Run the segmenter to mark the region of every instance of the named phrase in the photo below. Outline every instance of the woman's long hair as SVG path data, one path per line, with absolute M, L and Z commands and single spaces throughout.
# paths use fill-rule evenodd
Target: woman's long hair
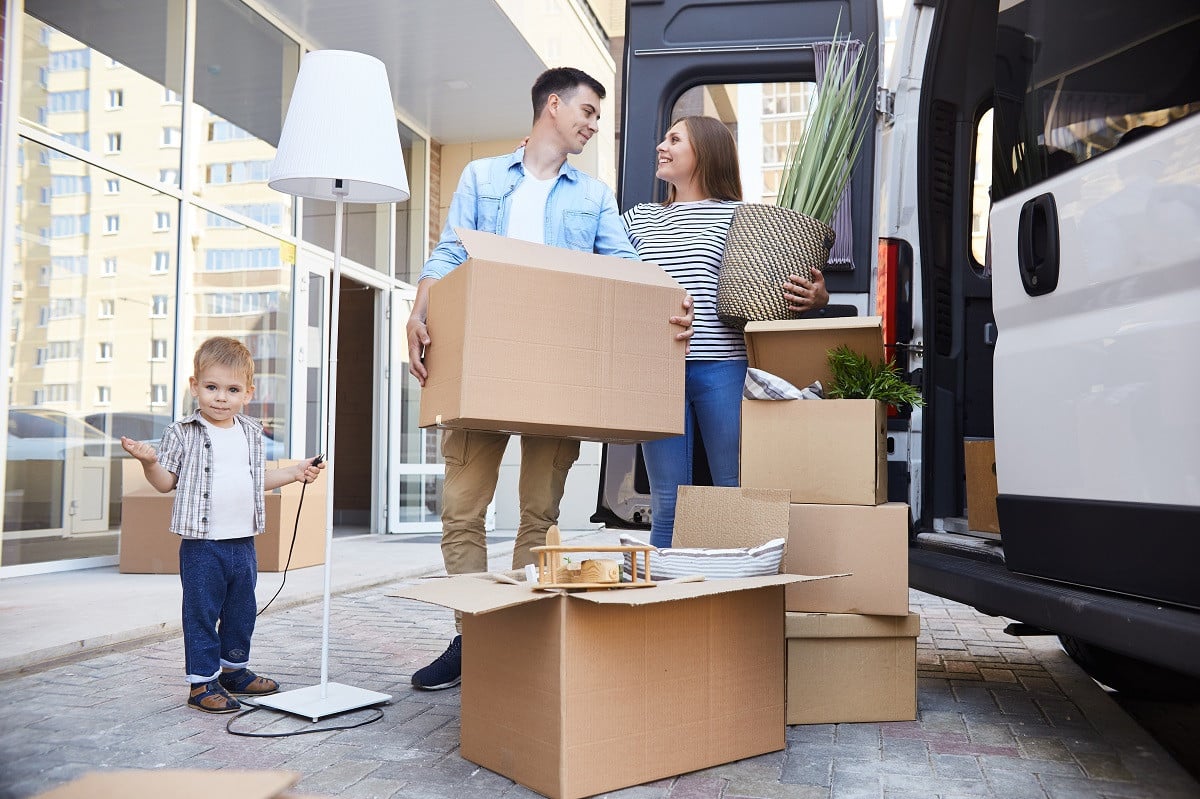
M 696 173 L 699 178 L 699 187 L 707 196 L 715 199 L 742 201 L 742 192 L 736 143 L 733 136 L 725 124 L 714 118 L 706 116 L 688 116 L 677 119 L 672 126 L 684 122 L 696 161 Z M 676 191 L 674 184 L 669 184 L 667 199 L 664 204 L 669 205 L 675 202 Z

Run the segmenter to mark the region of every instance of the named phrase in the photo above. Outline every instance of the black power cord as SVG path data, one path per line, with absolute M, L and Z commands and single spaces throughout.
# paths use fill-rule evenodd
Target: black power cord
M 344 713 L 334 714 L 331 718 L 337 717 L 361 710 L 372 710 L 372 715 L 365 719 L 350 724 L 316 727 L 285 732 L 268 733 L 239 731 L 233 729 L 233 724 L 240 719 L 263 708 L 248 702 L 244 698 L 240 700 L 248 709 L 234 715 L 227 721 L 226 729 L 229 734 L 242 737 L 265 738 L 281 738 L 322 732 L 347 730 L 373 723 L 383 718 L 384 714 L 382 709 L 378 707 L 364 708 Z
M 266 610 L 280 594 L 286 584 L 286 580 L 291 561 L 298 532 L 298 528 L 305 491 L 308 481 L 302 482 L 301 494 L 298 503 L 289 550 L 280 586 L 271 598 L 256 614 L 256 618 Z M 324 454 L 314 457 L 311 466 L 318 466 L 324 461 Z

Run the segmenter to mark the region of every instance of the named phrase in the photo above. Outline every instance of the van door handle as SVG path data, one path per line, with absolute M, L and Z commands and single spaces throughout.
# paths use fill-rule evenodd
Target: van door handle
M 1060 257 L 1059 238 L 1059 227 L 1055 202 L 1052 194 L 1046 193 L 1028 201 L 1022 206 L 1019 223 L 1017 251 L 1021 279 L 1026 293 L 1031 296 L 1044 295 L 1055 290 L 1058 282 Z

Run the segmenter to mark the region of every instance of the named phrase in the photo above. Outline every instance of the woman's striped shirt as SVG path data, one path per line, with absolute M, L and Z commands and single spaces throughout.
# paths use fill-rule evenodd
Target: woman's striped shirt
M 666 206 L 648 203 L 638 204 L 622 216 L 631 241 L 642 260 L 658 264 L 689 292 L 694 302 L 694 330 L 688 360 L 717 360 L 746 358 L 743 333 L 724 324 L 717 318 L 716 303 L 718 274 L 731 217 L 739 203 L 734 201 L 705 200 L 692 202 L 679 202 Z

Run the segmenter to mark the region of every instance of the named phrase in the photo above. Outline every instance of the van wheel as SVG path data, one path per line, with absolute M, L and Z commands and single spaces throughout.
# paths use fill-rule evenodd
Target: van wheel
M 1115 691 L 1130 697 L 1153 699 L 1187 700 L 1200 698 L 1200 679 L 1102 648 L 1070 636 L 1058 635 L 1059 640 L 1065 651 L 1091 678 Z

